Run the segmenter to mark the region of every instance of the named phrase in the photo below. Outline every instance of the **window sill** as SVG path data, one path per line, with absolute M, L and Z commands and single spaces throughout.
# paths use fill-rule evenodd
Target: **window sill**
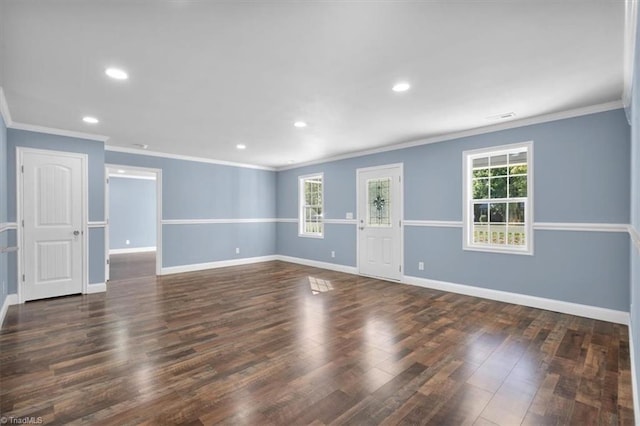
M 464 246 L 462 250 L 467 251 L 485 252 L 490 253 L 505 254 L 524 255 L 533 256 L 533 249 L 511 249 L 495 247 L 490 247 L 468 246 Z
M 324 235 L 322 234 L 303 234 L 299 233 L 298 236 L 299 237 L 307 238 L 324 239 Z

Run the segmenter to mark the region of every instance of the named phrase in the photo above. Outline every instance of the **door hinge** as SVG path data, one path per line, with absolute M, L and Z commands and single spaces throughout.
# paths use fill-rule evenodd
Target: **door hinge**
M 24 165 L 21 165 L 21 172 L 24 173 Z
M 400 264 L 399 267 L 399 272 L 402 272 L 402 268 Z
M 106 183 L 109 184 L 109 178 L 106 178 Z
M 25 274 L 22 274 L 22 280 L 24 283 L 25 279 Z
M 21 220 L 21 226 L 24 227 L 24 220 Z
M 399 221 L 399 227 L 403 226 L 402 225 L 402 221 L 400 219 Z
M 109 265 L 110 264 L 110 260 L 108 259 L 106 259 L 106 264 Z

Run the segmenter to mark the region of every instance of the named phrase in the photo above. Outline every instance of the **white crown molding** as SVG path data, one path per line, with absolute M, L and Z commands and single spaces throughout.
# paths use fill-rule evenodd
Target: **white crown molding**
M 87 285 L 87 287 L 86 292 L 83 294 L 90 294 L 106 292 L 107 288 L 106 283 L 91 283 Z
M 623 67 L 623 92 L 622 101 L 629 120 L 630 118 L 630 111 L 632 92 L 634 70 L 636 43 L 636 38 L 638 15 L 637 0 L 625 0 L 625 14 L 623 58 L 624 62 Z
M 37 125 L 13 122 L 13 123 L 7 127 L 12 129 L 28 131 L 75 138 L 98 141 L 101 142 L 106 142 L 109 138 L 108 136 L 60 129 L 42 126 Z
M 9 307 L 10 306 L 18 304 L 18 295 L 16 294 L 7 294 L 3 304 L 1 308 L 0 309 L 0 328 L 2 325 Z
M 107 225 L 106 221 L 89 221 L 87 225 L 89 229 L 90 228 L 101 228 L 106 226 Z
M 627 312 L 592 306 L 514 293 L 490 289 L 423 278 L 412 276 L 405 276 L 403 282 L 407 284 L 449 292 L 526 306 L 558 312 L 615 323 L 627 325 L 629 320 L 629 313 Z
M 413 141 L 345 154 L 276 168 L 277 171 L 282 171 L 331 162 L 341 160 L 368 155 L 398 150 L 466 137 L 479 135 L 504 130 L 538 124 L 576 117 L 618 109 L 623 108 L 623 104 L 621 100 L 601 104 L 559 112 L 541 115 L 533 117 L 480 127 L 472 129 L 435 136 Z
M 356 267 L 312 260 L 282 255 L 276 255 L 276 260 L 308 266 L 324 269 L 356 275 L 358 275 L 358 270 Z
M 429 220 L 404 220 L 403 223 L 405 226 L 428 227 L 449 227 L 460 228 L 464 225 L 462 221 L 451 221 Z
M 115 249 L 110 249 L 109 252 L 110 255 L 137 253 L 155 252 L 157 248 L 154 246 L 152 247 L 139 247 Z
M 17 229 L 17 223 L 15 222 L 3 222 L 5 223 L 0 223 L 0 233 L 9 230 Z
M 210 159 L 201 157 L 190 156 L 177 154 L 172 154 L 154 151 L 139 149 L 128 148 L 110 145 L 105 145 L 105 150 L 115 152 L 156 157 L 178 160 L 197 162 L 220 165 L 235 167 L 246 168 L 270 171 L 276 171 L 275 168 L 263 166 L 219 160 Z
M 618 232 L 627 233 L 629 225 L 627 224 L 594 223 L 571 223 L 549 222 L 536 222 L 533 226 L 534 230 L 543 230 L 566 231 L 575 231 L 598 232 Z
M 4 90 L 0 85 L 0 112 L 5 122 L 6 127 L 10 127 L 13 123 L 8 105 L 5 95 Z
M 224 267 L 251 264 L 277 260 L 277 256 L 272 255 L 268 256 L 234 259 L 197 264 L 193 264 L 168 267 L 161 268 L 161 275 L 167 275 L 180 273 L 191 272 Z

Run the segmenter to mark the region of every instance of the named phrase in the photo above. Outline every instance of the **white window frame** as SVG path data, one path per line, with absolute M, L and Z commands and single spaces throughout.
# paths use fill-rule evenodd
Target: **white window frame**
M 534 177 L 533 173 L 534 167 L 533 141 L 489 147 L 480 149 L 463 151 L 463 168 L 463 246 L 464 250 L 511 254 L 534 255 L 534 232 L 533 228 L 534 196 Z M 511 245 L 485 244 L 473 243 L 473 210 L 472 167 L 474 158 L 507 154 L 524 148 L 527 150 L 527 197 L 520 197 L 525 199 L 525 245 L 519 247 Z
M 298 215 L 299 217 L 298 224 L 299 222 L 298 237 L 319 238 L 324 238 L 324 215 L 325 211 L 324 186 L 324 173 L 315 173 L 313 174 L 303 175 L 298 177 Z M 321 224 L 321 232 L 315 233 L 305 232 L 306 227 L 305 212 L 305 203 L 304 205 L 305 196 L 304 192 L 305 188 L 304 182 L 312 179 L 318 179 L 322 180 L 321 197 L 322 202 L 321 207 L 323 212 L 319 223 Z

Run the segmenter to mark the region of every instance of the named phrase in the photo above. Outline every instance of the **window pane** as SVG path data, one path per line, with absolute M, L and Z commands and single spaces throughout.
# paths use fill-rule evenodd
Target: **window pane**
M 490 222 L 495 223 L 502 223 L 506 222 L 506 209 L 507 203 L 490 203 Z
M 491 187 L 491 191 L 490 198 L 494 199 L 497 198 L 507 198 L 507 177 L 502 177 L 500 178 L 492 178 L 490 183 Z
M 507 176 L 508 167 L 498 167 L 498 168 L 494 168 L 490 169 L 491 171 L 491 176 Z
M 509 197 L 513 198 L 516 197 L 527 197 L 527 176 L 513 176 L 509 178 Z
M 485 224 L 473 224 L 473 242 L 476 243 L 484 244 L 488 243 L 489 239 L 488 224 L 484 223 Z
M 475 178 L 484 177 L 488 177 L 489 175 L 489 169 L 487 168 L 483 168 L 481 169 L 477 169 L 473 170 L 473 177 Z
M 508 208 L 508 223 L 525 223 L 525 209 L 524 202 L 520 202 L 518 203 L 509 203 Z
M 390 193 L 391 178 L 383 178 L 379 179 L 372 179 L 367 181 L 368 191 L 368 201 L 367 199 L 368 211 L 367 224 L 370 226 L 391 226 L 390 209 L 391 198 Z
M 489 199 L 489 179 L 473 179 L 473 199 Z
M 490 243 L 498 245 L 506 244 L 506 224 L 494 224 L 492 223 L 489 225 Z
M 527 153 L 525 150 L 524 152 L 514 153 L 509 154 L 509 164 L 512 165 L 518 164 L 522 164 L 526 165 L 527 161 Z
M 514 166 L 511 166 L 509 172 L 510 175 L 522 174 L 526 174 L 527 172 L 527 165 L 518 165 Z
M 508 235 L 507 238 L 507 244 L 512 245 L 520 246 L 525 245 L 525 229 L 524 224 L 513 224 L 509 223 L 507 230 Z
M 488 166 L 489 164 L 489 158 L 487 157 L 481 157 L 483 158 L 479 158 L 473 159 L 473 162 L 472 167 L 475 168 L 484 168 Z
M 505 154 L 503 155 L 494 156 L 490 157 L 490 166 L 506 166 L 507 164 L 507 155 Z
M 488 221 L 488 204 L 484 203 L 477 203 L 479 204 L 474 204 L 473 208 L 474 212 L 474 223 L 487 223 Z

